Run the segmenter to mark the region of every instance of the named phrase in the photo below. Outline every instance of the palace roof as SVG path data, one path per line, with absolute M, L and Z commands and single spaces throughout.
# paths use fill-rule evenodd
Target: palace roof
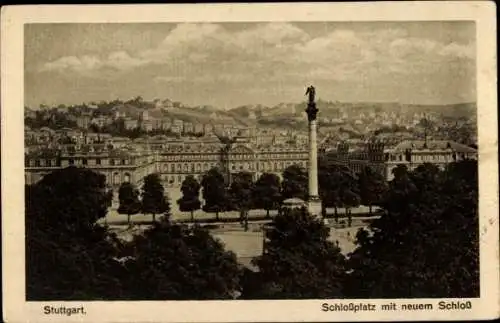
M 431 140 L 427 141 L 421 140 L 405 140 L 395 146 L 392 150 L 395 151 L 406 151 L 407 149 L 416 150 L 445 150 L 450 149 L 457 152 L 464 153 L 472 153 L 476 152 L 476 149 L 470 147 L 453 141 L 439 140 Z

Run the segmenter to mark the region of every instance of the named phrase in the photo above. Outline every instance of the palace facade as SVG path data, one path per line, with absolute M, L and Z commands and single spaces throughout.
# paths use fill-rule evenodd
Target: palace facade
M 333 161 L 348 167 L 355 173 L 359 173 L 365 167 L 370 167 L 381 175 L 388 181 L 393 180 L 393 170 L 400 165 L 405 165 L 410 172 L 425 163 L 429 163 L 434 165 L 443 170 L 446 165 L 450 163 L 467 159 L 477 159 L 477 150 L 468 146 L 451 141 L 437 140 L 405 140 L 393 146 L 386 142 L 378 141 L 354 145 L 344 142 L 338 144 L 336 150 L 332 150 L 326 153 Z
M 44 176 L 52 171 L 73 165 L 79 167 L 89 168 L 106 176 L 106 184 L 115 190 L 124 182 L 130 182 L 136 185 L 141 185 L 143 178 L 149 174 L 158 173 L 166 187 L 180 187 L 187 175 L 192 175 L 201 180 L 202 175 L 211 168 L 218 167 L 229 178 L 236 173 L 244 171 L 252 173 L 255 180 L 264 172 L 274 173 L 280 176 L 287 167 L 294 164 L 307 168 L 308 158 L 306 147 L 295 145 L 254 144 L 249 138 L 242 137 L 233 139 L 230 144 L 221 142 L 218 137 L 205 139 L 176 141 L 167 138 L 145 139 L 138 139 L 128 144 L 115 147 L 112 143 L 80 145 L 59 145 L 55 148 L 39 147 L 35 148 L 31 147 L 27 148 L 25 154 L 25 178 L 26 184 L 32 184 L 37 182 Z

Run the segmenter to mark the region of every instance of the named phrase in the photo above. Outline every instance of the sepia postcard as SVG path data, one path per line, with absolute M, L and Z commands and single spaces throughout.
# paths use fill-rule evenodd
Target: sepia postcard
M 403 1 L 397 2 L 126 5 L 53 5 L 1 7 L 2 253 L 3 319 L 8 322 L 293 322 L 445 320 L 475 320 L 500 318 L 496 15 L 493 1 Z

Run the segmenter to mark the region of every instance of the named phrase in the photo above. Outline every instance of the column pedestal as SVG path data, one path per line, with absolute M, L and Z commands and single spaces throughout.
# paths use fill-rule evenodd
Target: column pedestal
M 312 217 L 321 217 L 322 215 L 322 203 L 320 198 L 316 196 L 314 197 L 309 197 L 307 203 L 308 210 Z

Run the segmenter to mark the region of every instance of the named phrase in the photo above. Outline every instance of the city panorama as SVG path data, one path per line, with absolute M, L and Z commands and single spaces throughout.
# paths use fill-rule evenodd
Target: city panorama
M 477 144 L 477 112 L 475 93 L 474 25 L 466 22 L 398 23 L 289 23 L 89 24 L 42 24 L 25 26 L 25 100 L 24 119 L 26 206 L 26 292 L 28 300 L 170 300 L 246 299 L 391 298 L 474 297 L 479 296 Z

